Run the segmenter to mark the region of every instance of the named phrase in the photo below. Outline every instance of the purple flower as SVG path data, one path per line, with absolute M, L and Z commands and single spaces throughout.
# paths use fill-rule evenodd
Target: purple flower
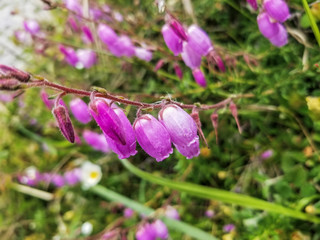
M 170 136 L 168 132 L 164 126 L 155 118 L 149 114 L 145 114 L 136 119 L 133 125 L 137 141 L 144 150 L 148 154 L 156 159 L 156 161 L 161 161 L 168 157 L 173 151 L 171 144 Z
M 124 213 L 123 213 L 125 218 L 131 218 L 133 216 L 134 212 L 131 208 L 126 208 L 124 209 Z
M 159 113 L 158 117 L 160 121 L 165 127 L 169 133 L 172 141 L 175 146 L 180 153 L 185 156 L 189 159 L 198 156 L 200 153 L 199 142 L 199 138 L 197 134 L 197 128 L 196 124 L 190 115 L 178 106 L 176 105 L 170 104 L 165 106 Z
M 201 86 L 202 87 L 206 87 L 207 85 L 205 77 L 203 73 L 199 68 L 195 68 L 192 72 L 194 78 L 197 84 Z
M 113 17 L 116 21 L 121 22 L 123 22 L 123 17 L 121 13 L 117 12 L 113 12 Z
M 118 39 L 118 37 L 114 30 L 110 27 L 107 25 L 103 24 L 99 24 L 97 32 L 98 32 L 98 35 L 102 42 L 108 46 L 109 47 L 115 43 Z
M 174 63 L 174 69 L 175 73 L 181 81 L 182 77 L 183 79 L 183 73 L 181 68 L 178 63 Z
M 148 223 L 146 223 L 144 224 L 139 226 L 137 230 L 136 235 L 135 235 L 137 240 L 156 240 L 157 236 L 156 230 L 155 230 L 153 225 Z
M 173 52 L 175 56 L 178 56 L 182 51 L 182 42 L 183 42 L 176 34 L 169 25 L 165 24 L 162 28 L 162 34 L 165 42 L 168 48 Z
M 70 47 L 66 47 L 62 45 L 60 45 L 59 48 L 60 52 L 64 55 L 64 58 L 70 65 L 75 67 L 78 62 L 78 57 L 74 49 Z
M 183 50 L 181 54 L 181 56 L 184 62 L 188 67 L 192 69 L 199 68 L 201 64 L 201 55 L 194 51 L 194 49 L 186 42 L 184 42 L 183 45 Z
M 64 177 L 66 184 L 72 186 L 80 182 L 80 178 L 81 170 L 78 168 L 76 168 L 70 171 L 68 171 L 64 173 Z
M 82 16 L 82 7 L 80 3 L 79 4 L 78 0 L 64 0 L 65 5 L 67 9 L 74 12 L 80 16 Z
M 167 239 L 168 237 L 168 230 L 166 225 L 160 220 L 155 220 L 152 224 L 154 229 L 156 233 L 156 238 L 159 239 Z
M 209 37 L 205 31 L 199 27 L 195 25 L 191 25 L 188 29 L 189 39 L 188 43 L 191 48 L 196 52 L 202 56 L 206 56 L 213 48 L 211 41 Z
M 263 36 L 264 36 L 267 38 L 269 38 L 275 36 L 279 31 L 279 26 L 282 25 L 277 22 L 271 22 L 270 16 L 267 13 L 263 12 L 265 13 L 260 13 L 257 18 L 257 21 L 259 29 Z
M 95 52 L 89 49 L 79 49 L 78 51 L 77 49 L 77 54 L 78 62 L 82 64 L 84 68 L 91 68 L 97 61 L 97 57 Z
M 40 31 L 40 27 L 37 21 L 35 20 L 27 20 L 23 22 L 25 31 L 29 32 L 32 35 L 37 35 Z
M 102 152 L 107 153 L 110 151 L 110 147 L 106 140 L 104 135 L 93 132 L 94 131 L 85 130 L 82 135 L 87 144 L 88 144 L 94 149 Z
M 128 57 L 132 57 L 135 53 L 135 48 L 131 40 L 128 36 L 122 35 L 121 35 L 113 45 L 108 46 L 111 53 L 117 57 L 125 56 Z
M 178 211 L 173 207 L 169 205 L 169 207 L 168 205 L 165 209 L 165 216 L 172 219 L 179 220 L 180 220 L 180 217 Z
M 72 113 L 77 120 L 82 123 L 85 124 L 89 123 L 91 120 L 91 116 L 89 112 L 87 104 L 81 99 L 80 98 L 76 98 L 71 101 L 69 105 Z
M 269 15 L 274 19 L 282 23 L 283 22 L 285 22 L 290 16 L 290 14 L 288 6 L 286 2 L 282 0 L 264 0 L 263 5 L 264 8 Z
M 24 173 L 20 176 L 18 176 L 18 178 L 19 182 L 26 185 L 33 186 L 37 185 L 42 178 L 41 174 L 39 172 L 34 166 L 30 166 L 24 170 Z
M 65 185 L 65 181 L 63 177 L 59 174 L 52 174 L 51 176 L 51 180 L 52 184 L 56 186 L 57 187 L 63 187 Z
M 268 150 L 267 150 L 260 155 L 261 159 L 263 159 L 264 160 L 269 158 L 272 157 L 273 153 L 273 151 L 274 150 L 270 149 Z
M 85 26 L 82 27 L 83 37 L 84 43 L 93 43 L 94 39 L 91 31 L 89 27 Z
M 151 61 L 152 57 L 152 52 L 144 48 L 139 47 L 135 47 L 135 56 L 140 59 L 148 62 Z
M 207 211 L 206 209 L 205 215 L 206 217 L 211 218 L 215 215 L 215 212 L 213 210 L 209 209 Z
M 52 100 L 49 100 L 49 95 L 45 92 L 46 91 L 42 89 L 40 93 L 40 96 L 42 100 L 48 109 L 51 110 L 54 104 Z
M 223 231 L 228 233 L 234 230 L 235 229 L 235 225 L 233 224 L 228 224 L 223 226 Z
M 91 114 L 103 132 L 116 143 L 119 144 L 126 145 L 126 138 L 124 129 L 120 119 L 116 114 L 112 108 L 103 100 L 99 99 L 94 99 L 90 102 L 89 106 L 89 110 Z
M 277 47 L 281 47 L 287 44 L 288 42 L 288 36 L 286 28 L 281 24 L 279 24 L 279 32 L 277 34 L 270 38 L 269 39 L 272 44 Z
M 257 0 L 247 0 L 248 3 L 255 11 L 259 9 L 258 8 Z
M 90 11 L 90 16 L 91 16 L 93 20 L 100 20 L 102 18 L 103 14 L 103 13 L 100 9 L 96 8 L 91 8 Z
M 76 33 L 79 29 L 78 25 L 75 19 L 74 18 L 69 16 L 67 20 L 67 21 L 72 29 L 72 31 L 73 29 Z
M 75 139 L 75 135 L 73 126 L 67 110 L 65 106 L 59 104 L 59 105 L 54 107 L 52 111 L 53 114 L 58 124 L 58 126 L 60 130 L 63 135 L 69 142 L 74 143 Z
M 134 132 L 130 122 L 124 113 L 122 109 L 118 108 L 113 109 L 115 113 L 119 118 L 124 130 L 126 143 L 125 145 L 117 143 L 109 137 L 105 136 L 108 143 L 113 152 L 114 152 L 119 155 L 118 156 L 120 160 L 121 159 L 127 158 L 136 154 L 137 153 L 136 148 L 136 141 Z

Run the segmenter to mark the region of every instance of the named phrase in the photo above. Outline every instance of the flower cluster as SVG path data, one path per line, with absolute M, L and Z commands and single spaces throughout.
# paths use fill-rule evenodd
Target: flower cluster
M 62 174 L 47 172 L 40 173 L 35 167 L 29 167 L 25 169 L 24 173 L 19 176 L 18 177 L 19 182 L 31 186 L 35 186 L 41 183 L 47 184 L 51 184 L 56 187 L 73 186 L 79 183 L 82 183 L 82 185 L 85 189 L 93 186 L 97 184 L 101 180 L 102 174 L 100 166 L 97 165 L 87 161 L 82 164 L 81 168 L 75 168 L 71 170 L 67 171 Z
M 287 44 L 288 40 L 288 36 L 287 31 L 283 24 L 290 16 L 289 8 L 287 4 L 284 0 L 264 0 L 262 9 L 259 14 L 257 18 L 258 25 L 259 29 L 263 36 L 267 38 L 274 46 L 281 47 Z
M 205 77 L 203 73 L 200 69 L 202 57 L 207 57 L 207 61 L 217 64 L 218 68 L 223 72 L 226 71 L 222 60 L 215 50 L 209 37 L 205 31 L 198 26 L 192 24 L 185 32 L 184 28 L 178 20 L 167 14 L 167 22 L 162 28 L 162 34 L 165 42 L 167 46 L 177 57 L 180 53 L 184 62 L 192 71 L 194 78 L 198 85 L 205 87 L 207 85 Z

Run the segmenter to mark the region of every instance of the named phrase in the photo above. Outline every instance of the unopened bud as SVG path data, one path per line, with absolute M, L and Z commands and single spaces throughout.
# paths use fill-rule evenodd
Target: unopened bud
M 239 121 L 238 117 L 238 113 L 236 105 L 232 102 L 231 102 L 229 106 L 231 113 L 233 116 L 235 118 L 239 133 L 240 133 L 241 135 L 242 131 Z
M 61 132 L 63 135 L 69 142 L 74 143 L 75 139 L 75 135 L 73 126 L 67 110 L 64 106 L 60 105 L 59 105 L 55 107 L 54 108 L 52 112 L 58 124 L 58 126 L 61 131 Z
M 207 56 L 207 61 L 211 64 L 218 67 L 218 68 L 221 72 L 225 72 L 226 71 L 225 66 L 222 59 L 218 53 L 214 50 L 211 50 Z
M 14 91 L 20 89 L 21 87 L 21 82 L 18 80 L 14 78 L 5 78 L 1 79 L 0 77 L 0 90 Z
M 208 144 L 206 139 L 204 135 L 201 127 L 201 123 L 198 111 L 197 110 L 193 110 L 191 114 L 190 114 L 196 124 L 198 131 L 198 132 L 200 136 L 203 140 L 206 146 L 208 147 Z
M 181 23 L 176 19 L 172 17 L 171 16 L 169 22 L 171 29 L 172 27 L 172 29 L 180 39 L 184 41 L 188 41 L 188 37 Z
M 156 64 L 155 69 L 154 67 L 154 71 L 158 71 L 164 64 L 165 63 L 163 59 L 160 59 Z
M 218 143 L 218 115 L 217 113 L 213 113 L 211 116 L 211 119 L 213 127 L 215 131 L 216 139 L 216 143 Z
M 183 77 L 183 73 L 181 68 L 178 63 L 174 63 L 174 69 L 176 74 L 181 81 Z
M 24 82 L 28 82 L 30 79 L 30 74 L 23 71 L 19 70 L 15 68 L 0 64 L 0 75 L 7 78 L 14 78 L 18 80 L 19 81 Z

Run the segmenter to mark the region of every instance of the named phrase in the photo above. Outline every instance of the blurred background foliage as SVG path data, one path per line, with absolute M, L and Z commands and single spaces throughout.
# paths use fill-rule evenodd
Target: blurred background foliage
M 72 32 L 66 23 L 68 12 L 59 7 L 50 11 L 55 21 L 42 21 L 41 27 L 46 33 L 48 41 L 35 41 L 29 46 L 21 45 L 29 57 L 26 66 L 26 71 L 44 76 L 50 80 L 77 88 L 88 89 L 92 86 L 102 87 L 115 94 L 146 102 L 155 102 L 168 94 L 177 101 L 189 104 L 196 103 L 212 104 L 235 95 L 243 133 L 239 134 L 235 121 L 227 108 L 219 110 L 219 143 L 215 142 L 215 135 L 210 118 L 211 111 L 201 112 L 202 129 L 208 141 L 210 150 L 203 143 L 200 157 L 188 160 L 176 151 L 165 161 L 158 163 L 152 159 L 138 146 L 138 154 L 130 159 L 133 164 L 144 171 L 169 179 L 178 180 L 241 193 L 304 211 L 313 215 L 320 214 L 320 174 L 319 155 L 320 105 L 319 96 L 320 70 L 317 66 L 320 62 L 319 48 L 305 17 L 301 1 L 295 0 L 288 2 L 293 16 L 286 24 L 290 33 L 289 43 L 281 48 L 274 47 L 260 34 L 256 22 L 257 14 L 249 9 L 245 1 L 227 0 L 210 0 L 192 1 L 194 15 L 187 14 L 184 9 L 183 1 L 168 0 L 167 5 L 183 24 L 189 25 L 195 22 L 206 30 L 227 65 L 227 72 L 223 73 L 210 69 L 204 60 L 202 68 L 205 72 L 208 84 L 208 88 L 201 88 L 194 81 L 190 70 L 180 61 L 185 76 L 180 80 L 174 75 L 172 55 L 166 47 L 161 34 L 161 28 L 164 22 L 152 0 L 116 1 L 89 1 L 89 4 L 100 5 L 106 3 L 115 11 L 119 11 L 125 18 L 125 22 L 109 24 L 119 32 L 126 33 L 132 38 L 163 50 L 154 52 L 153 60 L 148 63 L 137 59 L 117 58 L 108 53 L 98 40 L 92 47 L 99 55 L 99 63 L 90 69 L 78 69 L 66 64 L 58 50 L 58 43 L 84 48 L 80 35 Z M 87 191 L 83 191 L 80 186 L 59 188 L 45 186 L 39 187 L 54 194 L 54 200 L 47 202 L 10 189 L 10 183 L 16 181 L 16 176 L 29 166 L 35 166 L 42 172 L 61 172 L 79 165 L 82 160 L 89 160 L 102 166 L 103 174 L 100 184 L 114 191 L 155 209 L 169 203 L 177 207 L 182 220 L 212 234 L 220 239 L 293 239 L 320 239 L 320 227 L 315 224 L 283 216 L 214 201 L 203 200 L 138 178 L 124 168 L 114 153 L 104 154 L 95 151 L 85 144 L 73 145 L 66 141 L 58 131 L 51 113 L 44 105 L 39 96 L 40 89 L 30 89 L 10 103 L 0 103 L 0 192 L 0 239 L 7 239 L 68 239 L 81 239 L 80 226 L 86 221 L 93 223 L 93 235 L 101 232 L 117 223 L 122 216 L 122 208 L 117 204 L 106 201 Z M 128 232 L 127 239 L 134 239 L 135 226 L 139 221 L 139 216 L 123 221 L 122 225 Z M 73 124 L 80 136 L 83 129 L 99 130 L 94 122 L 84 126 L 73 120 Z M 131 122 L 135 119 L 136 107 L 123 106 Z M 236 224 L 236 230 L 229 234 L 222 231 L 223 226 L 229 223 Z M 190 239 L 186 235 L 170 230 L 171 239 Z M 158 60 L 163 58 L 167 62 L 157 73 L 153 69 Z M 270 148 L 274 154 L 264 161 L 260 155 Z M 214 210 L 215 216 L 211 219 L 205 217 L 204 213 L 208 208 Z M 34 49 L 44 43 L 47 47 L 41 55 Z M 67 104 L 73 97 L 68 95 L 64 100 Z

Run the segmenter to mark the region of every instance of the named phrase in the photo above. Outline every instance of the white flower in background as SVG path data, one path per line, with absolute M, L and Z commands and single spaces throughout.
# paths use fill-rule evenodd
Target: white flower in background
M 91 234 L 93 229 L 93 227 L 91 223 L 89 222 L 84 222 L 81 227 L 81 232 L 82 234 L 87 236 Z
M 101 168 L 100 166 L 92 163 L 88 161 L 87 161 L 83 163 L 81 167 L 81 171 L 80 178 L 84 188 L 87 189 L 91 187 L 96 185 L 101 179 L 102 175 Z

